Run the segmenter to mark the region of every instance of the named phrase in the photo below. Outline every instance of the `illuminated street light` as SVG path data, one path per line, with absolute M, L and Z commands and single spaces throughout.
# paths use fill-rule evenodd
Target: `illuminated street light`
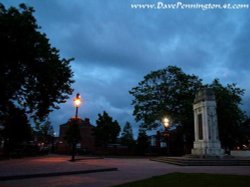
M 169 133 L 170 120 L 166 117 L 165 116 L 162 120 L 162 124 L 163 124 L 165 130 L 164 131 L 163 135 L 167 140 L 167 152 L 169 156 L 170 152 L 170 131 Z
M 165 128 L 168 128 L 169 126 L 169 119 L 166 117 L 164 117 L 162 121 L 163 124 Z
M 76 96 L 73 101 L 74 101 L 74 104 L 76 108 L 75 117 L 73 121 L 72 119 L 71 130 L 73 132 L 72 137 L 72 154 L 71 161 L 75 161 L 76 148 L 77 140 L 77 135 L 76 131 L 80 130 L 78 128 L 79 123 L 78 125 L 78 123 L 79 119 L 78 121 L 78 109 L 80 106 L 82 102 L 81 99 L 79 92 L 78 94 L 77 92 Z
M 80 107 L 81 103 L 81 98 L 79 93 L 77 93 L 76 96 L 76 98 L 74 98 L 74 104 L 76 108 L 75 118 L 78 118 L 78 108 Z

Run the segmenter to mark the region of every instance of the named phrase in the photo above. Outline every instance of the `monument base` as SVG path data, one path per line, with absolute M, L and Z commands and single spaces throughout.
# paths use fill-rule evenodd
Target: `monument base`
M 232 156 L 239 157 L 246 157 L 250 158 L 250 150 L 234 150 L 230 151 L 230 153 Z
M 149 159 L 151 160 L 166 163 L 182 166 L 250 166 L 250 158 L 236 158 L 229 156 L 207 156 L 205 157 L 195 156 L 187 155 L 189 156 L 177 157 L 156 157 Z
M 197 156 L 222 156 L 224 155 L 224 151 L 225 150 L 221 149 L 220 142 L 213 142 L 199 141 L 195 141 L 194 143 L 194 147 L 191 151 L 191 154 Z

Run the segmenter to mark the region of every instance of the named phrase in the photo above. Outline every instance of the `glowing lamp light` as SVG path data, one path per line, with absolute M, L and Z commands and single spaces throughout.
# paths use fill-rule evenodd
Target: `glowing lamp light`
M 162 122 L 165 128 L 168 128 L 169 126 L 169 120 L 166 116 L 165 118 L 163 118 Z
M 81 102 L 81 98 L 79 93 L 77 93 L 76 96 L 73 101 L 74 101 L 74 104 L 76 108 L 75 118 L 78 118 L 78 109 L 80 106 Z
M 75 100 L 74 98 L 74 103 L 76 107 L 79 107 L 81 104 L 81 98 L 79 93 L 77 93 Z
M 81 105 L 81 100 L 79 99 L 75 99 L 74 102 L 75 106 L 78 107 Z

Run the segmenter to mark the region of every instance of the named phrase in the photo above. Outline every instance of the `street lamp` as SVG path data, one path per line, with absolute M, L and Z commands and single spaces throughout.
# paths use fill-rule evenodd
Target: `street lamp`
M 167 152 L 169 156 L 170 152 L 170 145 L 169 147 L 170 143 L 170 137 L 169 139 L 170 134 L 169 130 L 170 122 L 168 118 L 166 117 L 165 116 L 162 120 L 162 123 L 164 127 L 164 131 L 163 135 L 167 140 Z
M 76 109 L 75 118 L 78 118 L 78 108 L 80 107 L 81 103 L 81 98 L 79 93 L 77 93 L 75 99 L 74 97 L 74 102 Z
M 75 117 L 76 118 L 73 118 L 71 126 L 71 130 L 72 142 L 72 154 L 71 161 L 75 161 L 76 147 L 78 131 L 79 130 L 78 125 L 79 125 L 78 122 L 78 109 L 80 106 L 82 101 L 81 100 L 80 94 L 78 93 L 77 92 L 76 96 L 73 101 L 74 101 L 74 104 L 76 108 Z

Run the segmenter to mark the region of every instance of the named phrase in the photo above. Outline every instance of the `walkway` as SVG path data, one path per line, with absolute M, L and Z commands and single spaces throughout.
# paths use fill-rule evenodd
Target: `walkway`
M 79 171 L 98 170 L 108 168 L 118 168 L 118 171 L 111 171 L 92 173 L 79 174 L 44 177 L 14 180 L 0 181 L 0 187 L 27 187 L 31 186 L 40 187 L 100 187 L 110 186 L 147 178 L 154 176 L 175 172 L 196 173 L 218 173 L 225 174 L 250 175 L 250 166 L 179 166 L 157 162 L 151 161 L 148 159 L 134 159 L 112 158 L 99 159 L 87 158 L 74 162 L 68 162 L 69 157 L 63 156 L 49 156 L 47 157 L 40 157 L 0 161 L 0 176 L 5 176 L 43 173 L 60 172 Z

